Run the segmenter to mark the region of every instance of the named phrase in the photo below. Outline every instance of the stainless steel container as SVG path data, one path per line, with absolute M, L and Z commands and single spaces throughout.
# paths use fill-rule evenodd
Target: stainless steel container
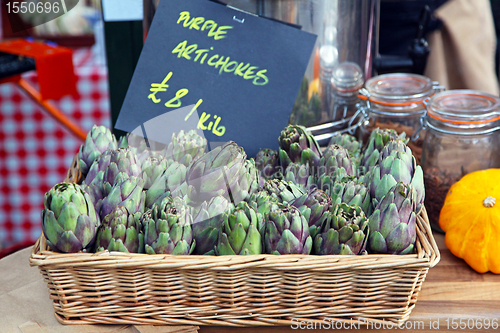
M 363 77 L 368 80 L 372 75 L 372 65 L 374 56 L 378 53 L 378 29 L 380 0 L 222 0 L 221 2 L 233 7 L 266 17 L 297 25 L 305 31 L 316 34 L 318 38 L 306 72 L 303 87 L 307 84 L 308 99 L 303 101 L 302 105 L 311 109 L 319 104 L 310 98 L 315 98 L 320 101 L 320 107 L 315 107 L 307 113 L 308 117 L 294 117 L 292 112 L 291 121 L 307 126 L 329 123 L 333 123 L 332 130 L 338 130 L 335 125 L 343 126 L 347 123 L 340 112 L 334 119 L 330 110 L 329 100 L 331 100 L 332 71 L 339 63 L 350 62 L 358 64 L 363 71 Z M 156 8 L 160 0 L 144 0 L 144 26 L 146 33 L 149 28 Z

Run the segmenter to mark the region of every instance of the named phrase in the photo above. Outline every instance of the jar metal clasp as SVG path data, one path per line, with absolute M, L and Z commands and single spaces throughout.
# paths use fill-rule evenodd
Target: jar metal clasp
M 348 133 L 353 136 L 356 130 L 367 118 L 367 107 L 363 106 L 361 106 L 361 108 L 360 106 L 354 115 L 353 115 L 348 124 Z M 359 120 L 354 125 L 355 120 L 359 117 Z
M 425 105 L 426 108 L 424 113 L 420 118 L 420 124 L 416 131 L 415 131 L 411 137 L 411 141 L 414 142 L 419 139 L 420 131 L 426 129 L 426 122 L 425 117 L 426 119 L 427 110 L 426 112 L 430 99 L 432 98 L 428 97 L 421 102 Z
M 371 95 L 369 91 L 365 88 L 361 88 L 358 93 L 358 98 L 366 102 L 367 107 L 370 108 L 370 99 Z
M 438 93 L 446 90 L 445 86 L 441 85 L 438 81 L 433 81 L 432 84 L 432 88 L 434 91 L 434 93 Z

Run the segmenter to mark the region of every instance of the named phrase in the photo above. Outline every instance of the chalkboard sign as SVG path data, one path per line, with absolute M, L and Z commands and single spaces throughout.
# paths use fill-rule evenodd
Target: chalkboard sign
M 286 125 L 313 49 L 316 36 L 291 26 L 244 12 L 206 0 L 162 0 L 159 5 L 115 127 L 139 135 L 146 135 L 148 139 L 166 144 L 170 141 L 172 133 L 182 130 L 198 129 L 208 141 L 211 149 L 218 144 L 232 140 L 244 148 L 249 156 L 253 156 L 262 148 L 277 148 L 280 132 Z

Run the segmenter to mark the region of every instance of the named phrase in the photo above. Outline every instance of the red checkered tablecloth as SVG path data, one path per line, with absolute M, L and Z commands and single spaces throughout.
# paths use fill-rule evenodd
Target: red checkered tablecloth
M 15 84 L 0 84 L 0 249 L 28 241 L 34 242 L 41 235 L 41 214 L 44 193 L 57 183 L 63 180 L 74 156 L 78 151 L 81 142 L 33 102 Z M 93 61 L 90 50 L 79 50 L 74 53 L 75 70 L 78 80 L 77 86 L 79 98 L 65 97 L 58 101 L 54 101 L 55 105 L 87 131 L 95 124 L 110 126 L 110 116 L 106 67 Z M 36 85 L 37 79 L 35 72 L 23 75 L 30 82 Z

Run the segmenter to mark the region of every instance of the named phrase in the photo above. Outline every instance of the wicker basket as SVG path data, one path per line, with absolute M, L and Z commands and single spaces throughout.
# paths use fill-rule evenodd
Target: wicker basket
M 425 208 L 417 218 L 417 233 L 416 254 L 408 255 L 322 256 L 308 255 L 186 256 L 132 254 L 113 252 L 63 254 L 50 251 L 43 234 L 35 244 L 30 259 L 31 266 L 38 266 L 47 283 L 57 319 L 64 324 L 87 324 L 94 323 L 117 324 L 257 326 L 292 325 L 300 320 L 322 323 L 338 321 L 361 324 L 385 321 L 400 325 L 409 318 L 428 270 L 439 262 L 440 254 L 432 234 Z M 75 160 L 65 180 L 78 182 L 81 177 Z

